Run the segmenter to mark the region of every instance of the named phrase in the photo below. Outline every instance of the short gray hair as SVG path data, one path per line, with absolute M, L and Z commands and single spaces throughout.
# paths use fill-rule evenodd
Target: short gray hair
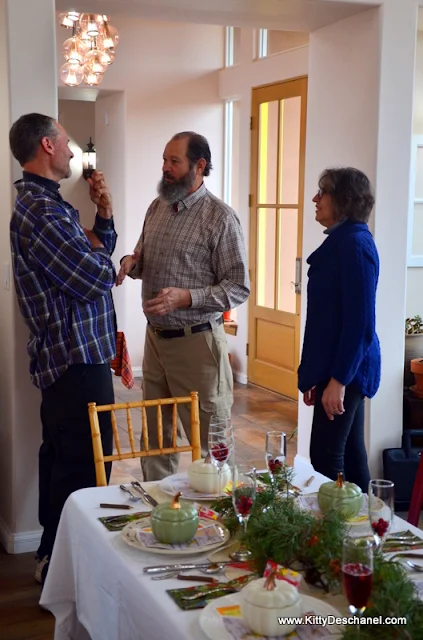
M 55 124 L 55 119 L 49 116 L 36 113 L 32 113 L 21 116 L 12 126 L 9 133 L 9 139 L 11 151 L 13 155 L 20 164 L 22 166 L 34 158 L 41 142 L 42 138 L 47 137 L 56 140 L 58 133 Z

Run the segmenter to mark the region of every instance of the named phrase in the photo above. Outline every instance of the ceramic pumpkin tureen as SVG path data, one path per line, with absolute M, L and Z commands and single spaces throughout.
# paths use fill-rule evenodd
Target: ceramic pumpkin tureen
M 192 463 L 188 469 L 188 479 L 191 486 L 195 491 L 207 494 L 219 494 L 219 485 L 218 468 L 211 460 L 209 454 L 206 459 L 198 460 Z M 220 490 L 221 492 L 231 479 L 231 472 L 228 464 L 224 463 L 221 470 L 220 481 Z
M 318 494 L 318 504 L 323 514 L 327 514 L 334 509 L 347 519 L 356 516 L 360 511 L 362 504 L 362 491 L 356 484 L 344 481 L 343 473 L 338 473 L 338 477 L 336 481 L 332 481 L 324 483 L 320 486 Z
M 254 633 L 266 636 L 280 636 L 288 634 L 295 629 L 295 625 L 280 625 L 277 617 L 298 617 L 302 615 L 302 606 L 300 596 L 296 587 L 284 580 L 276 580 L 274 571 L 268 577 L 255 580 L 246 585 L 241 592 L 241 610 L 242 618 Z
M 181 493 L 177 493 L 171 503 L 160 504 L 153 509 L 151 513 L 151 520 L 152 532 L 158 541 L 167 544 L 182 544 L 190 542 L 194 537 L 198 528 L 199 519 L 197 510 L 193 504 L 180 504 L 179 499 Z

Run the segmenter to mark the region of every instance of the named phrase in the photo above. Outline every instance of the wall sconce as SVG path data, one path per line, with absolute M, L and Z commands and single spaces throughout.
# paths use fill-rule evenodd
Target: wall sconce
M 82 159 L 83 163 L 83 177 L 86 179 L 92 176 L 93 173 L 96 169 L 96 152 L 95 148 L 90 136 L 90 139 L 86 149 L 83 153 Z

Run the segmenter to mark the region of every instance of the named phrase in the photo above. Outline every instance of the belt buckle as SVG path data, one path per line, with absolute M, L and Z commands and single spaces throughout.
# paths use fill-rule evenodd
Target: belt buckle
M 160 339 L 161 335 L 162 329 L 158 328 L 159 327 L 154 327 L 154 331 L 155 335 L 159 337 Z

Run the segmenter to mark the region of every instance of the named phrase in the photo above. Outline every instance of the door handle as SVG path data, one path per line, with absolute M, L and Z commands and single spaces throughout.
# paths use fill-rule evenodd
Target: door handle
M 291 280 L 291 283 L 294 287 L 296 295 L 297 294 L 301 294 L 301 258 L 297 256 L 296 260 L 295 271 L 295 282 Z

